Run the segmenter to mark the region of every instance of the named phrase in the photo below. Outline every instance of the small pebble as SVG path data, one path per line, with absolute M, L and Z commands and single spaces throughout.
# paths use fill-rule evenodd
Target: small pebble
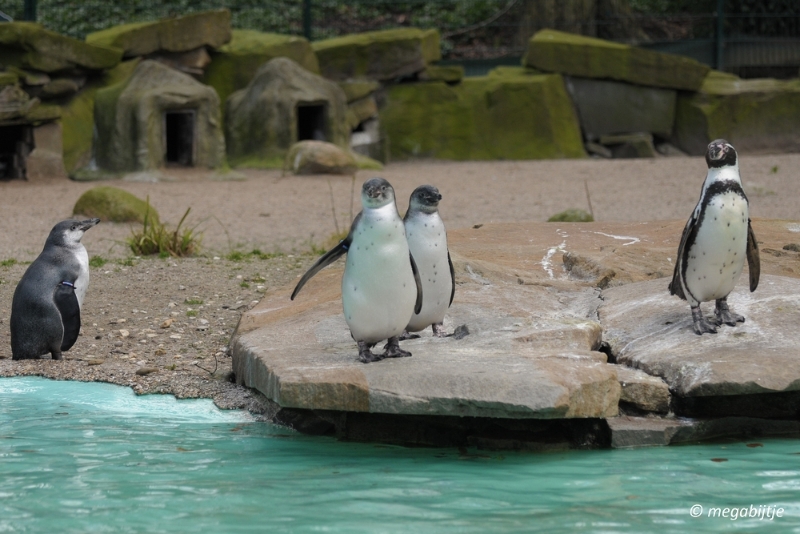
M 136 375 L 143 376 L 145 376 L 158 371 L 157 370 L 156 368 L 148 367 L 140 367 L 140 368 L 136 370 Z

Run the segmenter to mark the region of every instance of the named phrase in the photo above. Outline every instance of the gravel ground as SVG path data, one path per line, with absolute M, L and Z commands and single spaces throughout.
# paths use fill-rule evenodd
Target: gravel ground
M 652 160 L 581 160 L 462 162 L 427 161 L 391 164 L 382 172 L 359 172 L 356 177 L 285 177 L 276 171 L 242 171 L 240 180 L 220 181 L 212 173 L 190 170 L 164 170 L 167 180 L 158 183 L 124 182 L 110 183 L 151 201 L 163 220 L 174 225 L 190 206 L 188 222 L 204 235 L 201 256 L 187 259 L 133 258 L 124 243 L 133 225 L 102 223 L 88 232 L 82 240 L 96 263 L 82 311 L 82 335 L 63 360 L 11 361 L 8 326 L 12 293 L 26 266 L 38 254 L 51 227 L 70 215 L 78 196 L 95 185 L 64 180 L 45 182 L 0 182 L 0 200 L 4 231 L 0 233 L 0 376 L 36 374 L 52 378 L 108 382 L 130 386 L 138 393 L 171 393 L 180 398 L 208 397 L 224 408 L 245 408 L 269 418 L 271 408 L 262 395 L 231 383 L 231 360 L 225 349 L 243 310 L 255 304 L 264 292 L 291 282 L 315 259 L 311 246 L 324 246 L 335 232 L 348 229 L 352 210 L 358 211 L 360 184 L 373 175 L 383 176 L 394 185 L 402 214 L 412 190 L 423 182 L 438 186 L 443 195 L 441 213 L 450 230 L 482 223 L 539 220 L 568 208 L 588 208 L 587 189 L 596 221 L 685 220 L 696 203 L 706 168 L 702 158 L 675 157 Z M 799 154 L 741 156 L 741 170 L 753 217 L 800 220 Z

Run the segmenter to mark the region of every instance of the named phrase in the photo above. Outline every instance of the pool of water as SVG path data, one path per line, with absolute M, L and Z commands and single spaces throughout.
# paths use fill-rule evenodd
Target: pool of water
M 247 413 L 219 411 L 210 401 L 179 401 L 170 396 L 136 396 L 128 388 L 96 383 L 59 382 L 29 377 L 0 379 L 0 532 L 196 532 L 216 533 L 257 532 L 481 533 L 530 532 L 684 532 L 734 530 L 800 532 L 800 440 L 782 440 L 629 450 L 583 451 L 544 454 L 420 449 L 338 442 L 334 439 L 309 437 L 273 425 L 254 422 Z M 698 517 L 691 517 L 694 504 L 703 507 Z

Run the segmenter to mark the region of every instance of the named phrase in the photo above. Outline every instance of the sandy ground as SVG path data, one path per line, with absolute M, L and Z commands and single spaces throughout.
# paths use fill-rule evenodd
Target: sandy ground
M 489 222 L 541 221 L 567 208 L 588 209 L 587 189 L 596 221 L 686 220 L 696 203 L 707 168 L 702 158 L 675 157 L 652 160 L 582 160 L 458 162 L 423 161 L 391 164 L 380 172 L 359 172 L 356 177 L 284 176 L 278 171 L 242 171 L 245 180 L 219 181 L 206 172 L 166 170 L 168 181 L 149 183 L 119 181 L 111 183 L 145 199 L 146 195 L 165 221 L 175 225 L 187 208 L 192 207 L 188 222 L 204 234 L 202 256 L 189 259 L 132 258 L 123 241 L 130 233 L 132 225 L 103 223 L 90 230 L 82 240 L 91 255 L 110 260 L 91 271 L 92 280 L 82 312 L 83 335 L 60 363 L 49 360 L 11 361 L 8 327 L 13 290 L 29 262 L 37 256 L 53 224 L 72 215 L 72 207 L 83 192 L 97 184 L 62 180 L 43 183 L 0 181 L 0 208 L 4 217 L 0 234 L 0 375 L 37 374 L 54 378 L 105 381 L 131 386 L 137 393 L 172 393 L 180 397 L 211 397 L 222 407 L 269 411 L 261 396 L 231 383 L 231 360 L 225 348 L 243 310 L 255 304 L 264 292 L 291 282 L 314 260 L 310 245 L 326 243 L 334 232 L 348 229 L 352 210 L 358 211 L 361 182 L 378 174 L 394 184 L 401 214 L 415 186 L 428 183 L 437 186 L 443 195 L 440 210 L 449 230 Z M 752 155 L 741 155 L 741 170 L 753 217 L 800 220 L 800 154 Z M 253 249 L 281 254 L 229 259 L 232 251 L 249 252 Z

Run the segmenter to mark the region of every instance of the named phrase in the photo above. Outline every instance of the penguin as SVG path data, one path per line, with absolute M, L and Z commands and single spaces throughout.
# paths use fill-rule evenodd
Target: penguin
M 443 324 L 445 313 L 452 303 L 455 291 L 455 283 L 454 270 L 447 245 L 446 229 L 438 211 L 438 205 L 442 197 L 437 188 L 430 185 L 423 185 L 416 188 L 410 198 L 409 207 L 404 217 L 404 223 L 410 251 L 417 264 L 425 297 L 421 311 L 413 315 L 401 339 L 409 337 L 408 332 L 418 332 L 430 326 L 435 337 L 447 337 Z
M 377 362 L 385 358 L 408 357 L 411 353 L 400 348 L 398 336 L 403 332 L 413 314 L 421 311 L 423 290 L 414 257 L 410 253 L 403 222 L 397 209 L 394 191 L 389 182 L 381 178 L 372 178 L 363 184 L 361 194 L 363 210 L 355 217 L 348 235 L 335 247 L 318 259 L 299 281 L 291 296 L 292 301 L 308 280 L 323 268 L 343 255 L 347 256 L 342 282 L 342 296 L 344 315 L 352 336 L 359 346 L 359 360 L 363 363 Z M 378 342 L 387 339 L 383 354 L 374 354 L 371 350 Z
M 24 273 L 14 292 L 10 322 L 12 354 L 14 360 L 39 358 L 49 352 L 54 360 L 61 360 L 63 351 L 69 350 L 77 339 L 81 325 L 80 312 L 89 282 L 89 265 L 87 251 L 80 241 L 86 231 L 100 222 L 97 218 L 83 221 L 73 220 L 62 221 L 53 227 L 40 254 Z
M 743 316 L 733 313 L 728 306 L 727 297 L 735 286 L 741 273 L 746 259 L 748 264 L 750 292 L 755 291 L 759 283 L 760 271 L 759 251 L 749 216 L 749 206 L 740 177 L 737 152 L 732 145 L 722 138 L 709 143 L 705 157 L 708 169 L 699 200 L 683 231 L 676 259 L 673 277 L 668 287 L 670 293 L 688 301 L 692 312 L 694 332 L 699 335 L 706 333 L 716 333 L 717 327 L 723 323 L 733 327 L 746 320 Z M 701 311 L 700 303 L 712 300 L 716 303 L 713 324 L 705 319 Z

